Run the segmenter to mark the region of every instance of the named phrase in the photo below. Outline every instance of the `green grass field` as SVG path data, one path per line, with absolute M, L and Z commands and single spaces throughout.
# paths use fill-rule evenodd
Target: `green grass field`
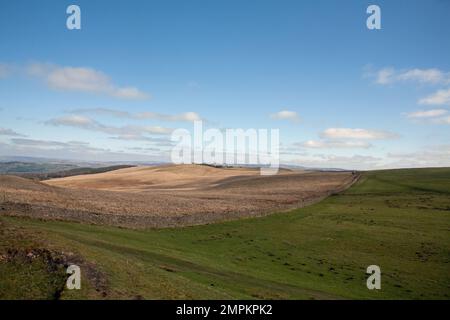
M 274 214 L 267 217 L 176 229 L 136 230 L 63 222 L 1 217 L 0 250 L 40 248 L 47 248 L 55 252 L 70 252 L 81 258 L 82 290 L 60 291 L 64 283 L 64 270 L 47 268 L 43 259 L 28 260 L 0 261 L 0 298 L 72 298 L 220 299 L 450 299 L 450 168 L 376 171 L 364 173 L 359 182 L 345 192 L 331 197 L 315 205 L 285 213 Z M 367 290 L 365 269 L 372 264 L 380 266 L 382 274 L 382 290 Z

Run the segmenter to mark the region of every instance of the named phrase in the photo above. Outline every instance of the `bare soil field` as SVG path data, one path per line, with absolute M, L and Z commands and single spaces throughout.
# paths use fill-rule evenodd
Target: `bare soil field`
M 136 167 L 117 170 L 104 173 L 67 177 L 38 182 L 14 176 L 0 176 L 0 213 L 8 215 L 29 216 L 45 219 L 58 219 L 137 228 L 170 227 L 202 224 L 239 218 L 265 215 L 270 213 L 304 206 L 318 201 L 331 194 L 344 190 L 357 180 L 358 175 L 350 172 L 317 172 L 281 170 L 277 176 L 259 176 L 259 169 L 247 168 L 217 168 L 200 165 L 171 165 L 155 167 Z

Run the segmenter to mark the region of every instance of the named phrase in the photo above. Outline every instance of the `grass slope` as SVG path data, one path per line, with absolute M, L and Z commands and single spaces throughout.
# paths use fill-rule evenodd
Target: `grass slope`
M 350 298 L 373 299 L 450 299 L 450 168 L 377 171 L 364 173 L 360 181 L 347 191 L 329 198 L 313 206 L 260 218 L 176 229 L 146 230 L 142 231 L 71 223 L 2 217 L 0 221 L 12 228 L 18 228 L 38 241 L 40 246 L 50 247 L 54 250 L 74 252 L 93 264 L 106 277 L 107 289 L 106 298 L 146 298 L 150 299 L 203 298 L 346 299 Z M 100 298 L 94 283 L 84 275 L 82 266 L 82 291 L 62 291 L 61 298 Z M 373 264 L 380 265 L 382 273 L 382 289 L 371 291 L 366 288 L 366 267 Z M 0 284 L 7 278 L 26 277 L 21 269 L 15 274 L 8 265 L 0 261 Z M 50 280 L 37 270 L 29 270 L 29 280 L 51 285 Z M 7 287 L 0 285 L 0 297 L 7 297 Z M 33 298 L 48 298 L 48 292 L 38 293 Z M 12 296 L 21 296 L 19 291 Z M 9 268 L 6 274 L 2 268 Z

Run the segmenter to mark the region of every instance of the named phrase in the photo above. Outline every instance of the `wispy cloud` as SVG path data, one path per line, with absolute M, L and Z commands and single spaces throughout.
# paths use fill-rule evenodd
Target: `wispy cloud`
M 122 162 L 133 161 L 169 161 L 164 152 L 160 152 L 158 148 L 154 148 L 152 155 L 148 147 L 145 154 L 133 153 L 127 153 L 120 150 L 118 151 L 95 147 L 86 142 L 76 141 L 70 141 L 66 142 L 60 141 L 47 140 L 27 139 L 14 138 L 8 143 L 0 142 L 0 155 L 5 155 L 9 156 L 16 155 L 38 157 L 43 157 L 76 160 L 93 161 L 118 161 Z
M 317 140 L 306 140 L 308 141 L 294 143 L 293 146 L 302 148 L 317 149 L 364 149 L 371 148 L 372 144 L 367 141 L 370 140 L 379 140 L 396 138 L 398 135 L 391 132 L 379 130 L 372 130 L 355 128 L 329 128 L 318 134 L 321 139 Z
M 47 148 L 62 147 L 74 147 L 78 148 L 81 147 L 85 147 L 89 145 L 89 143 L 76 141 L 63 142 L 47 140 L 26 139 L 20 138 L 14 138 L 10 140 L 12 141 L 11 142 L 17 145 L 30 146 L 35 146 Z
M 68 116 L 61 117 L 50 119 L 44 123 L 48 125 L 59 126 L 66 126 L 80 128 L 93 131 L 98 131 L 112 134 L 117 133 L 117 128 L 109 126 L 104 125 L 90 118 L 82 116 L 76 115 L 72 115 Z
M 30 75 L 40 78 L 51 88 L 61 90 L 86 92 L 95 93 L 106 94 L 114 97 L 126 99 L 145 99 L 149 97 L 149 95 L 134 87 L 122 87 L 115 85 L 107 75 L 102 72 L 91 68 L 85 67 L 58 66 L 49 64 L 35 63 L 28 66 L 27 70 Z
M 159 126 L 131 126 L 131 125 L 119 127 L 107 125 L 102 124 L 95 120 L 90 118 L 78 115 L 72 115 L 51 119 L 44 123 L 48 125 L 59 126 L 66 126 L 85 129 L 86 130 L 94 131 L 123 136 L 129 135 L 140 136 L 144 134 L 154 134 L 161 135 L 170 134 L 173 130 L 172 128 L 168 128 Z
M 430 84 L 448 83 L 450 80 L 450 74 L 437 69 L 416 69 L 418 68 L 404 71 L 397 74 L 397 79 L 400 81 L 415 81 L 421 83 L 432 83 Z
M 413 112 L 406 114 L 407 117 L 415 121 L 415 122 L 433 124 L 450 124 L 450 116 L 448 116 L 448 110 L 444 109 L 433 109 L 431 110 L 421 110 Z
M 304 156 L 295 158 L 292 162 L 296 164 L 308 167 L 321 168 L 333 168 L 365 170 L 365 169 L 372 168 L 377 166 L 382 162 L 382 158 L 372 156 L 368 155 L 359 155 L 357 154 L 349 156 L 343 156 L 324 154 L 317 154 L 310 156 Z
M 192 112 L 187 112 L 179 114 L 171 115 L 152 112 L 148 112 L 132 113 L 125 111 L 115 109 L 103 108 L 85 108 L 81 109 L 76 109 L 68 111 L 73 114 L 88 114 L 107 115 L 120 118 L 126 118 L 139 120 L 152 119 L 164 121 L 169 121 L 174 122 L 178 121 L 183 122 L 190 122 L 202 120 L 199 114 Z
M 277 120 L 287 120 L 293 122 L 299 122 L 300 118 L 297 113 L 298 112 L 286 110 L 283 110 L 276 113 L 270 115 L 271 118 Z
M 430 105 L 450 105 L 450 88 L 448 89 L 438 90 L 438 91 L 420 100 L 419 99 L 419 104 Z
M 374 130 L 355 128 L 328 128 L 319 135 L 323 138 L 334 139 L 351 139 L 376 140 L 397 138 L 399 136 L 396 134 L 388 131 L 378 130 Z
M 371 144 L 366 141 L 351 141 L 331 140 L 309 140 L 299 144 L 298 145 L 305 148 L 321 149 L 352 148 L 350 149 L 355 148 L 355 149 L 360 148 L 370 148 Z
M 130 147 L 126 149 L 128 150 L 140 152 L 159 152 L 160 150 L 161 149 L 150 147 Z
M 392 82 L 393 81 L 393 77 L 395 73 L 395 70 L 391 68 L 385 68 L 376 72 L 375 77 L 375 82 L 379 84 L 388 84 Z
M 121 135 L 110 137 L 110 139 L 118 140 L 131 141 L 141 141 L 148 142 L 155 146 L 167 147 L 172 146 L 175 144 L 170 138 L 164 137 L 159 137 L 145 136 L 141 134 L 121 134 Z
M 11 129 L 5 128 L 1 128 L 0 126 L 0 135 L 8 136 L 25 137 L 25 135 L 18 133 Z
M 386 85 L 401 82 L 413 82 L 422 84 L 426 84 L 438 86 L 446 86 L 450 84 L 450 72 L 446 72 L 435 68 L 427 69 L 418 69 L 418 68 L 402 70 L 397 70 L 393 68 L 384 68 L 377 71 L 369 71 L 365 74 L 375 79 L 375 83 L 382 85 Z M 430 95 L 419 100 L 418 103 L 424 105 L 450 105 L 450 88 L 441 89 Z
M 388 159 L 393 159 L 395 162 L 388 163 L 388 167 L 431 167 L 439 167 L 450 166 L 450 145 L 441 145 L 437 146 L 431 146 L 425 147 L 420 150 L 415 151 L 411 152 L 399 153 L 388 153 L 387 156 Z
M 420 69 L 418 68 L 402 70 L 397 70 L 393 68 L 387 67 L 388 68 L 383 68 L 374 72 L 369 72 L 369 76 L 373 77 L 376 83 L 381 85 L 385 85 L 394 83 L 399 82 L 415 82 L 425 84 L 446 84 L 450 83 L 450 73 L 435 68 L 427 69 Z
M 437 124 L 450 124 L 450 116 L 445 116 L 447 117 L 442 117 L 433 119 L 432 121 Z
M 202 120 L 202 119 L 197 113 L 193 112 L 188 112 L 180 114 L 174 115 L 169 115 L 151 112 L 144 112 L 133 115 L 138 119 L 156 119 L 166 121 L 181 121 L 190 122 Z
M 405 115 L 409 118 L 430 118 L 442 116 L 448 113 L 448 111 L 444 109 L 434 109 L 430 110 L 421 110 L 408 113 Z

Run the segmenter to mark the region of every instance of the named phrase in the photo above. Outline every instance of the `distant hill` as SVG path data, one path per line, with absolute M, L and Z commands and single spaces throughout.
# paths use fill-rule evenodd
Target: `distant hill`
M 87 175 L 92 174 L 103 173 L 120 169 L 135 167 L 132 165 L 116 165 L 114 166 L 110 166 L 97 168 L 83 167 L 60 171 L 55 172 L 41 173 L 31 173 L 15 174 L 22 177 L 40 180 L 44 180 L 56 178 L 61 178 L 80 175 Z
M 41 157 L 17 156 L 0 156 L 0 164 L 10 162 L 35 163 L 50 165 L 48 164 L 58 164 L 71 165 L 72 167 L 83 168 L 96 168 L 112 166 L 121 165 L 125 165 L 136 166 L 141 165 L 152 166 L 170 164 L 166 162 L 162 161 L 108 161 L 83 160 L 71 159 L 47 158 Z
M 0 162 L 0 174 L 13 174 L 36 173 L 46 173 L 62 171 L 73 169 L 79 167 L 73 164 L 53 163 L 41 163 L 33 162 L 11 161 L 8 162 Z
M 133 167 L 135 165 L 118 165 L 99 167 L 81 167 L 75 164 L 63 163 L 46 163 L 32 162 L 11 161 L 7 162 L 0 162 L 0 174 L 14 175 L 32 179 L 41 180 L 67 177 L 77 175 L 82 175 L 100 173 L 121 169 Z
M 106 168 L 110 167 L 113 169 L 107 171 L 115 170 L 116 165 L 120 169 L 122 165 L 124 168 L 138 166 L 154 166 L 169 165 L 173 163 L 161 161 L 96 161 L 61 159 L 37 157 L 19 156 L 0 156 L 0 174 L 12 174 L 19 175 L 22 173 L 47 173 L 60 172 L 77 168 L 81 170 L 79 174 L 89 174 L 89 170 L 93 168 Z M 280 169 L 333 172 L 334 171 L 353 171 L 348 169 L 334 168 L 308 167 L 290 163 L 281 163 Z M 213 164 L 201 163 L 201 165 L 218 168 L 260 168 L 265 166 L 248 164 L 235 164 L 231 165 L 223 164 Z M 68 175 L 57 175 L 45 177 L 48 178 L 64 177 Z M 87 169 L 87 172 L 82 171 Z

